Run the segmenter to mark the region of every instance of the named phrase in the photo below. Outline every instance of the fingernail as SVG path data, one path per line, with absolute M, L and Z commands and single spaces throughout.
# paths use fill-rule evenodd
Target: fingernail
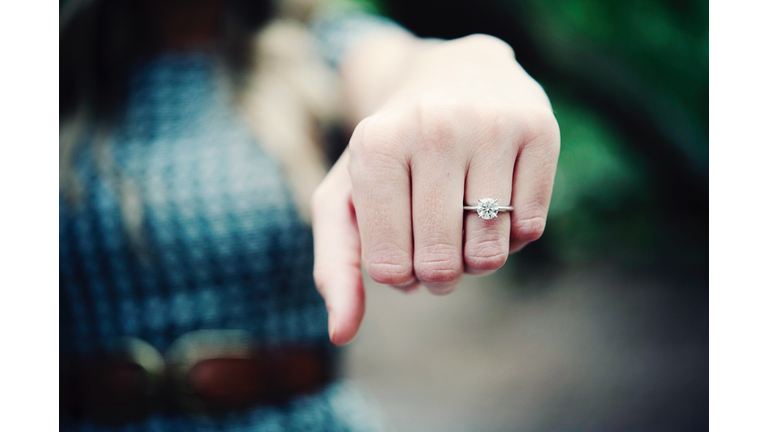
M 329 312 L 328 319 L 330 342 L 334 343 L 334 338 L 336 329 L 335 320 L 333 313 Z

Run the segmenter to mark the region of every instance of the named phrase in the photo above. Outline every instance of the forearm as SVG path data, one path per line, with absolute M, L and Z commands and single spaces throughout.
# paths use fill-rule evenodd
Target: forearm
M 352 127 L 365 117 L 375 112 L 395 93 L 409 73 L 414 60 L 426 46 L 434 43 L 433 41 L 420 39 L 403 30 L 394 27 L 371 35 L 344 56 L 339 67 L 342 79 L 342 88 L 346 104 L 346 119 Z

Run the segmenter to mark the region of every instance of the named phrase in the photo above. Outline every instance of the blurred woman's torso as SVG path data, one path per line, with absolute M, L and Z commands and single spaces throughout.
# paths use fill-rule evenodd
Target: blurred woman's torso
M 214 53 L 164 54 L 140 65 L 130 73 L 127 103 L 119 119 L 107 132 L 95 130 L 85 138 L 98 142 L 80 146 L 72 163 L 81 194 L 74 203 L 62 193 L 60 201 L 61 351 L 84 356 L 108 345 L 116 337 L 137 336 L 163 351 L 181 334 L 198 329 L 243 329 L 267 345 L 324 340 L 326 312 L 311 280 L 312 252 L 310 230 L 297 215 L 292 196 L 279 166 L 259 147 L 233 108 Z
M 334 73 L 318 55 L 319 45 L 297 19 L 272 19 L 256 37 L 240 28 L 230 41 L 214 41 L 218 19 L 199 12 L 213 8 L 236 24 L 264 16 L 261 6 L 243 2 L 167 2 L 95 2 L 64 28 L 62 47 L 62 114 L 60 130 L 60 350 L 62 402 L 66 406 L 72 398 L 65 388 L 83 386 L 82 376 L 68 373 L 70 366 L 87 373 L 102 354 L 119 352 L 128 339 L 150 351 L 168 368 L 187 341 L 215 345 L 234 334 L 259 354 L 298 348 L 319 354 L 331 379 L 336 355 L 327 337 L 327 312 L 312 279 L 313 251 L 306 201 L 325 170 L 318 132 L 337 121 L 338 106 Z M 226 411 L 223 415 L 158 410 L 120 425 L 102 423 L 89 416 L 68 417 L 62 409 L 62 430 L 261 430 L 383 430 L 383 421 L 371 398 L 349 382 L 321 380 L 322 388 L 293 395 L 279 405 L 258 403 Z M 149 36 L 162 36 L 152 50 L 129 61 L 119 58 L 122 46 L 108 44 L 142 32 L 141 22 L 154 27 Z M 250 47 L 239 55 L 252 56 L 239 77 L 227 47 Z M 135 12 L 124 32 L 98 22 L 102 19 L 122 22 L 121 8 Z M 79 53 L 80 46 L 101 46 L 93 41 L 101 40 L 107 53 Z M 84 57 L 104 62 L 101 69 L 78 68 Z M 252 17 L 223 12 L 233 4 L 245 11 L 252 7 Z M 188 22 L 168 23 L 177 17 L 204 22 L 205 26 Z M 332 20 L 328 40 L 344 41 L 334 33 Z M 310 16 L 306 9 L 291 12 Z M 172 11 L 188 8 L 183 15 Z

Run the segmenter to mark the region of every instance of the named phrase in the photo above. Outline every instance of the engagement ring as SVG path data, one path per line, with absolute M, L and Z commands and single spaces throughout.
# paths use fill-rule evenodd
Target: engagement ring
M 496 199 L 488 198 L 478 199 L 478 206 L 463 206 L 464 210 L 470 210 L 477 211 L 479 217 L 486 220 L 489 220 L 497 217 L 499 212 L 513 211 L 513 207 L 509 206 L 499 206 Z

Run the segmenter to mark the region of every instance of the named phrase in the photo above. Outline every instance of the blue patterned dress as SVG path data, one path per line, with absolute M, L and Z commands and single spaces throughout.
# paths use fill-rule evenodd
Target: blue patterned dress
M 82 144 L 74 159 L 75 175 L 83 193 L 79 200 L 60 198 L 60 350 L 62 359 L 84 358 L 109 346 L 117 337 L 132 336 L 146 341 L 162 354 L 180 335 L 200 329 L 235 329 L 247 331 L 260 345 L 304 344 L 328 349 L 327 316 L 323 301 L 316 292 L 311 274 L 313 260 L 311 231 L 299 218 L 280 167 L 263 151 L 239 119 L 220 77 L 219 63 L 215 55 L 198 53 L 160 56 L 137 67 L 131 75 L 125 108 L 100 145 Z M 87 421 L 62 425 L 62 430 L 199 431 L 335 431 L 382 430 L 382 424 L 363 393 L 350 383 L 338 382 L 313 395 L 302 397 L 282 406 L 264 406 L 222 416 L 154 415 L 137 423 L 112 428 Z M 140 226 L 130 235 L 120 199 L 124 184 L 131 184 L 139 198 Z M 98 167 L 107 154 L 118 179 Z M 99 140 L 95 131 L 87 140 Z

